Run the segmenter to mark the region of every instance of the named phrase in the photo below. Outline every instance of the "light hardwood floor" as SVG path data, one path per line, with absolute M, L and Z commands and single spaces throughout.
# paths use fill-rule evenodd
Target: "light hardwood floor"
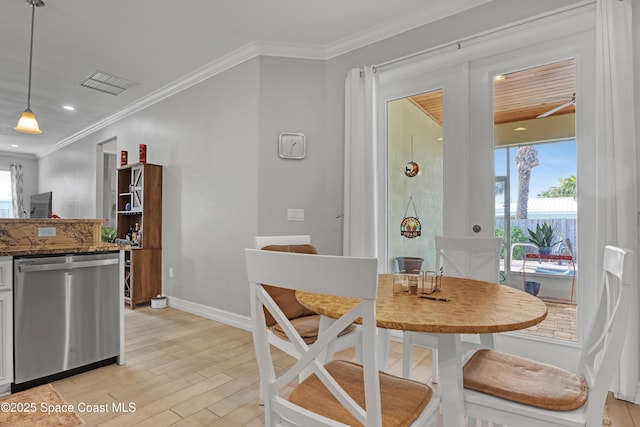
M 100 405 L 96 408 L 108 408 L 108 412 L 83 412 L 79 414 L 88 426 L 242 426 L 255 427 L 264 425 L 263 408 L 257 404 L 258 386 L 258 374 L 250 332 L 170 308 L 152 309 L 147 306 L 140 306 L 134 310 L 126 310 L 125 318 L 126 340 L 126 366 L 112 365 L 55 382 L 51 385 L 71 404 Z M 640 426 L 640 407 L 610 398 L 608 402 L 610 425 L 618 427 Z M 416 348 L 414 355 L 414 378 L 423 381 L 431 380 L 430 350 Z M 390 372 L 400 375 L 401 370 L 401 344 L 392 342 L 390 357 Z M 278 364 L 284 367 L 292 363 L 293 359 L 278 350 L 273 351 Z M 132 403 L 136 410 L 127 413 L 115 411 L 113 404 L 128 408 Z M 348 358 L 353 355 L 347 351 L 340 356 Z

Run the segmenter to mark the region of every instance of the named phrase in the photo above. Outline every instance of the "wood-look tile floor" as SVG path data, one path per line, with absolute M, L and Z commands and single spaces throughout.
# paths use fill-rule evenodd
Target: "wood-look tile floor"
M 127 309 L 125 315 L 126 365 L 111 365 L 52 383 L 53 387 L 71 404 L 98 405 L 88 407 L 109 411 L 79 413 L 87 426 L 242 426 L 255 427 L 264 425 L 263 408 L 257 404 L 258 386 L 258 375 L 251 336 L 249 332 L 171 308 L 152 309 L 147 306 L 140 306 L 133 310 Z M 620 427 L 640 426 L 640 406 L 608 398 L 609 425 Z M 430 350 L 417 347 L 414 351 L 414 379 L 428 381 L 431 375 Z M 390 357 L 390 372 L 399 375 L 401 371 L 401 344 L 392 342 Z M 289 366 L 294 360 L 278 350 L 274 350 L 274 359 L 283 367 Z M 353 355 L 347 351 L 340 354 L 345 359 Z M 131 412 L 124 412 L 121 408 L 127 408 Z

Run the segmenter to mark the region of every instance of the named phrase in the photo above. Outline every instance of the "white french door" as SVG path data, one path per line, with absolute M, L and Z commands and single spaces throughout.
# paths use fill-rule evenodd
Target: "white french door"
M 469 79 L 465 63 L 413 75 L 407 74 L 382 73 L 379 77 L 379 135 L 384 135 L 386 143 L 380 145 L 378 155 L 385 167 L 378 196 L 380 203 L 379 215 L 380 259 L 386 260 L 386 271 L 397 270 L 396 257 L 419 257 L 425 259 L 422 267 L 425 271 L 434 267 L 433 236 L 440 234 L 458 235 L 469 234 L 468 229 L 470 207 L 468 203 L 470 162 L 468 151 L 468 130 L 466 112 L 468 107 L 466 86 L 464 82 Z M 438 105 L 433 108 L 439 112 L 429 117 L 416 106 L 413 97 L 420 94 L 437 99 Z M 401 225 L 405 216 L 415 216 L 420 220 L 421 235 L 403 233 Z M 406 165 L 415 163 L 420 172 L 413 175 L 405 170 Z M 492 232 L 492 218 L 486 217 L 486 232 Z
M 425 258 L 426 270 L 432 262 L 429 241 L 433 234 L 479 236 L 494 236 L 495 198 L 493 76 L 572 58 L 576 59 L 576 137 L 579 141 L 577 153 L 578 196 L 581 210 L 578 228 L 581 259 L 581 277 L 577 300 L 579 307 L 593 307 L 595 303 L 595 285 L 598 271 L 592 237 L 588 230 L 595 224 L 594 201 L 588 189 L 596 187 L 593 179 L 595 143 L 594 139 L 595 59 L 594 30 L 586 17 L 569 17 L 561 27 L 555 22 L 535 25 L 504 37 L 491 38 L 462 51 L 445 52 L 380 69 L 377 106 L 378 130 L 378 165 L 385 165 L 379 169 L 378 209 L 379 259 L 386 261 L 386 271 L 396 271 L 395 258 L 399 256 L 419 256 Z M 404 177 L 400 166 L 389 166 L 395 155 L 392 150 L 400 150 L 406 161 L 428 164 L 428 155 L 416 160 L 415 136 L 411 152 L 407 150 L 412 133 L 396 132 L 389 123 L 391 102 L 441 90 L 442 98 L 441 214 L 440 229 L 428 229 L 439 221 L 429 221 L 429 207 L 417 200 L 428 195 L 420 192 L 420 186 L 402 187 L 391 181 L 413 182 L 413 177 Z M 578 318 L 578 342 L 565 342 L 517 333 L 500 334 L 496 341 L 499 348 L 571 369 L 576 362 L 584 328 L 590 320 L 590 310 L 582 310 Z M 418 207 L 415 214 L 420 218 L 422 236 L 408 240 L 400 234 L 400 223 L 410 206 L 410 195 Z

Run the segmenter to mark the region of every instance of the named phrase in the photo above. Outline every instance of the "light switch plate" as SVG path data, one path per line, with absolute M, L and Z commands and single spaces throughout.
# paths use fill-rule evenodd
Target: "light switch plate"
M 287 220 L 290 221 L 304 221 L 304 209 L 288 209 L 287 214 Z

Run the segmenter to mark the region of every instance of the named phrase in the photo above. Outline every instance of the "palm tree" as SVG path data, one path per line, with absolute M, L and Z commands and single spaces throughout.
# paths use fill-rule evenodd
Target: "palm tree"
M 517 151 L 514 159 L 515 165 L 519 175 L 519 180 L 517 204 L 516 215 L 516 219 L 527 219 L 528 213 L 528 204 L 529 186 L 531 171 L 534 167 L 539 165 L 537 154 L 537 150 L 531 146 L 522 146 Z

